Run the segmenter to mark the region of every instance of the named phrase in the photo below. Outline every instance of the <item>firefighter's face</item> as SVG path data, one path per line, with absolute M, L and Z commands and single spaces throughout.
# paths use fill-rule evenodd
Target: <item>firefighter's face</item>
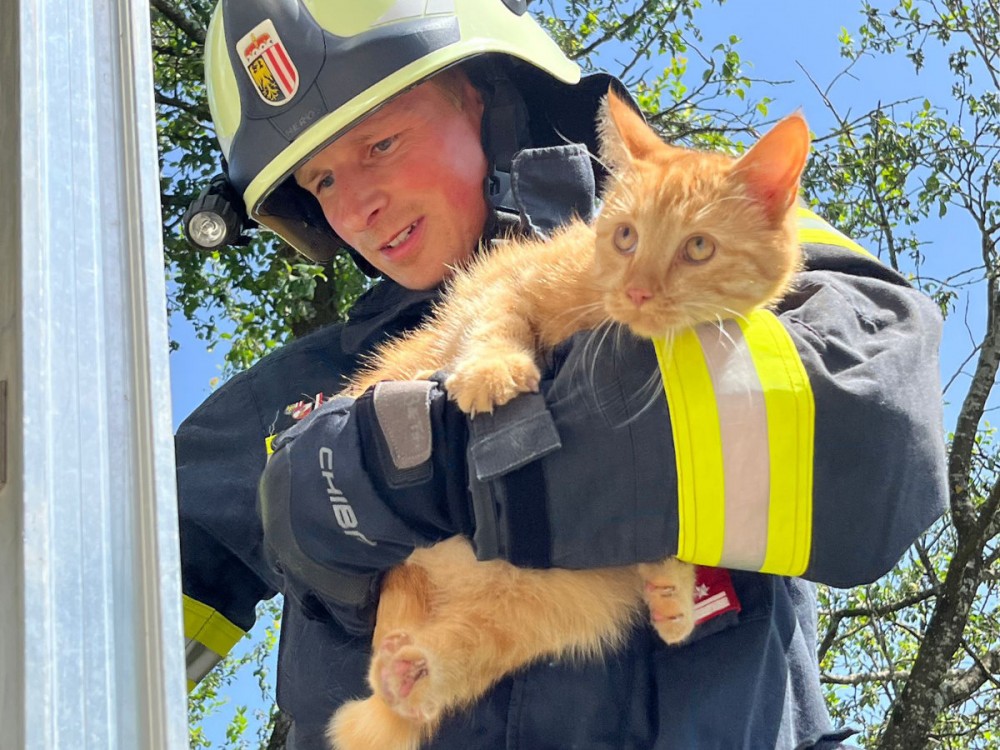
M 483 105 L 477 90 L 460 74 L 453 74 L 447 86 L 432 82 L 423 84 L 393 100 L 315 156 L 295 173 L 296 181 L 317 198 L 332 229 L 376 268 L 409 289 L 426 289 L 435 286 L 451 271 L 449 267 L 466 259 L 476 247 L 488 214 L 482 188 L 487 166 L 480 139 Z

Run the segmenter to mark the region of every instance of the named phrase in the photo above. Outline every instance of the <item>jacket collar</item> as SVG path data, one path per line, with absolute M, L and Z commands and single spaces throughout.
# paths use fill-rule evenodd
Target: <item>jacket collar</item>
M 397 335 L 417 325 L 429 311 L 433 302 L 440 294 L 439 289 L 425 290 L 410 290 L 389 279 L 383 279 L 362 295 L 354 304 L 341 334 L 341 344 L 344 352 L 356 355 L 368 351 L 378 343 L 391 335 Z

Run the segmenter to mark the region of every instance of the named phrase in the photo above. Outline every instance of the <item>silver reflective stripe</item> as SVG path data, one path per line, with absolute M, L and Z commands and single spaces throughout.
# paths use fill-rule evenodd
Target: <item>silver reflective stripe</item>
M 432 433 L 430 419 L 430 393 L 435 384 L 430 381 L 382 381 L 374 387 L 373 403 L 380 428 L 386 440 L 393 462 L 397 469 L 404 470 L 419 466 L 430 458 L 432 450 Z
M 767 550 L 769 501 L 770 497 L 770 464 L 766 407 L 762 387 L 746 341 L 738 324 L 732 320 L 725 320 L 722 325 L 703 325 L 695 329 L 703 351 L 715 394 L 718 413 L 724 472 L 724 538 L 721 565 L 757 571 L 763 564 Z
M 797 222 L 799 242 L 803 244 L 813 243 L 831 245 L 844 248 L 868 257 L 874 259 L 873 255 L 834 227 L 821 217 L 802 205 L 797 208 Z
M 223 657 L 196 640 L 188 639 L 185 645 L 185 651 L 187 678 L 191 683 L 198 683 L 213 669 L 215 665 L 222 661 Z
M 808 212 L 800 211 L 797 221 L 797 225 L 799 229 L 818 229 L 831 232 L 842 237 L 846 237 L 826 221 L 814 213 Z

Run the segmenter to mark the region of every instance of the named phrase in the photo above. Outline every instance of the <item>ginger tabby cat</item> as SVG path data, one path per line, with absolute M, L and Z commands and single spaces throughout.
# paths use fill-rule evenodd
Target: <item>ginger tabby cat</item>
M 696 324 L 738 318 L 782 298 L 801 262 L 796 226 L 796 197 L 810 145 L 806 121 L 797 113 L 781 121 L 740 158 L 666 145 L 630 106 L 610 92 L 600 117 L 601 158 L 611 171 L 600 214 L 591 226 L 575 220 L 547 240 L 515 239 L 458 271 L 431 320 L 421 329 L 380 349 L 371 367 L 356 378 L 348 392 L 356 394 L 379 381 L 418 379 L 441 369 L 452 373 L 445 384 L 450 395 L 467 414 L 485 412 L 539 386 L 536 347 L 549 349 L 575 332 L 619 322 L 641 337 L 665 337 Z M 328 735 L 336 750 L 415 750 L 432 736 L 442 716 L 472 704 L 500 678 L 540 658 L 594 659 L 621 645 L 647 605 L 652 625 L 667 644 L 682 642 L 693 630 L 694 567 L 671 558 L 658 563 L 599 570 L 522 570 L 502 561 L 477 561 L 467 540 L 457 537 L 414 552 L 405 564 L 387 573 L 378 607 L 369 679 L 374 696 L 345 704 L 331 719 Z

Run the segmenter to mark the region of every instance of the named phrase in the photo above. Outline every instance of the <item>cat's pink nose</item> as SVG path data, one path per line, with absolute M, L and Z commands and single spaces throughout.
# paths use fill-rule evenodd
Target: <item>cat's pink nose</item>
M 627 294 L 634 304 L 638 307 L 640 307 L 652 297 L 652 293 L 643 289 L 632 287 L 627 289 Z

